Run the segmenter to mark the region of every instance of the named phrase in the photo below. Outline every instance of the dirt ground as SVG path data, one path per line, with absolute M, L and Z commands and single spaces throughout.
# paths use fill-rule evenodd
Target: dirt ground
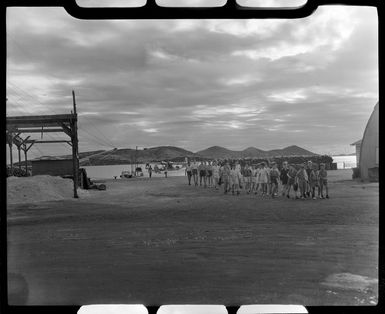
M 148 178 L 106 181 L 107 191 L 90 191 L 90 196 L 75 200 L 9 205 L 7 209 L 8 229 L 8 284 L 10 304 L 79 305 L 97 303 L 141 303 L 146 305 L 175 304 L 222 304 L 226 305 L 257 304 L 346 305 L 376 304 L 378 295 L 378 255 L 379 189 L 376 183 L 363 183 L 351 180 L 351 170 L 329 171 L 330 199 L 298 200 L 282 198 L 271 199 L 243 193 L 239 196 L 225 195 L 219 190 L 188 186 L 186 177 Z

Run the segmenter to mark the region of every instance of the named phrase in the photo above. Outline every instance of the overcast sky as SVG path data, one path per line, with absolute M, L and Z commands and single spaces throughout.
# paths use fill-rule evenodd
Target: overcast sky
M 349 144 L 361 138 L 368 119 L 378 98 L 378 79 L 377 14 L 374 8 L 329 6 L 319 8 L 311 17 L 294 20 L 254 20 L 96 21 L 75 20 L 60 8 L 8 8 L 7 13 L 7 115 L 48 114 L 69 113 L 72 108 L 71 90 L 75 90 L 79 116 L 79 129 L 80 151 L 100 149 L 147 147 L 166 145 L 179 146 L 194 152 L 215 145 L 237 150 L 253 146 L 262 149 L 282 148 L 291 145 L 297 145 L 317 153 L 335 154 L 355 151 Z M 31 150 L 31 156 L 71 153 L 70 146 L 42 144 Z M 43 135 L 49 139 L 64 135 Z

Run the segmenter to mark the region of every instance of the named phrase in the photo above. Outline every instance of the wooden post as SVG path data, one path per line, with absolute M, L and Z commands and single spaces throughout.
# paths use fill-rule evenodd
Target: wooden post
M 10 151 L 10 162 L 11 170 L 11 174 L 13 174 L 13 154 L 12 149 L 13 135 L 11 132 L 10 135 L 9 145 Z
M 26 168 L 27 166 L 27 153 L 29 150 L 34 144 L 34 142 L 33 142 L 27 147 L 26 143 L 25 146 L 25 158 Z M 31 175 L 33 175 L 33 168 L 31 171 Z
M 27 157 L 27 151 L 28 151 L 27 147 L 26 142 L 30 137 L 31 136 L 27 136 L 24 140 L 23 139 L 19 145 L 19 149 L 22 149 L 24 153 L 25 163 L 25 171 L 27 176 L 28 176 L 28 172 Z M 19 162 L 21 165 L 21 159 L 19 154 Z
M 28 168 L 27 157 L 27 153 L 26 144 L 23 150 L 24 151 L 25 163 L 25 170 L 28 177 Z
M 19 146 L 17 146 L 18 150 L 18 155 L 19 167 L 20 172 L 21 170 L 21 147 Z
M 73 169 L 74 193 L 74 198 L 78 198 L 77 187 L 78 189 L 78 170 L 79 166 L 78 161 L 78 147 L 77 126 L 77 117 L 76 106 L 75 95 L 74 91 L 72 91 L 73 101 L 73 112 L 74 118 L 71 123 L 71 128 L 72 134 L 71 139 L 72 147 Z

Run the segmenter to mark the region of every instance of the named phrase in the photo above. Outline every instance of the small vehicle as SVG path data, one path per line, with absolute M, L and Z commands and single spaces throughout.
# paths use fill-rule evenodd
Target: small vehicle
M 165 165 L 161 164 L 156 165 L 154 167 L 154 171 L 155 173 L 159 173 L 165 170 L 166 169 Z
M 144 175 L 141 167 L 137 167 L 135 170 L 135 175 L 138 176 L 143 176 Z
M 121 176 L 120 174 L 120 178 L 132 178 L 132 175 L 130 171 L 122 171 Z

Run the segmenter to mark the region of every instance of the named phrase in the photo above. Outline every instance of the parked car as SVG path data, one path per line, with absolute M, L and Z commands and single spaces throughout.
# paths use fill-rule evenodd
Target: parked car
M 132 178 L 132 175 L 130 171 L 122 171 L 121 176 L 120 174 L 120 178 Z

